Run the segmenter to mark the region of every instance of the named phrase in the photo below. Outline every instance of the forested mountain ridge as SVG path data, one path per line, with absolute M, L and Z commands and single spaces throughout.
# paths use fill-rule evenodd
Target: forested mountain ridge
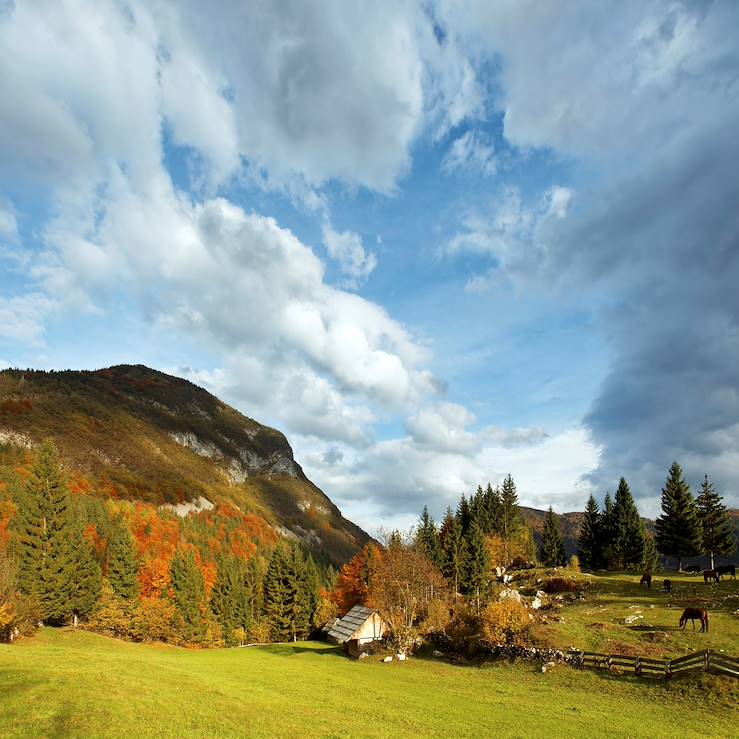
M 260 517 L 280 534 L 301 539 L 324 560 L 339 566 L 369 541 L 370 536 L 344 517 L 327 496 L 305 476 L 284 435 L 247 417 L 189 381 L 141 366 L 122 365 L 100 370 L 49 372 L 11 369 L 0 371 L 0 449 L 4 449 L 0 464 L 16 465 L 18 447 L 33 448 L 47 436 L 54 439 L 70 476 L 71 490 L 105 498 L 138 501 L 152 505 L 177 507 L 179 513 L 231 504 L 243 513 Z

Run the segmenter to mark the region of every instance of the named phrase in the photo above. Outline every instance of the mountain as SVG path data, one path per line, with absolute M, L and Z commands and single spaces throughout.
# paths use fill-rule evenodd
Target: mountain
M 230 504 L 243 513 L 260 517 L 275 531 L 284 536 L 300 538 L 324 560 L 338 566 L 349 559 L 371 538 L 343 515 L 328 497 L 306 477 L 283 433 L 247 417 L 189 381 L 141 366 L 122 365 L 95 371 L 40 371 L 7 369 L 0 372 L 0 449 L 34 446 L 47 436 L 54 438 L 70 474 L 72 489 L 102 497 L 138 501 L 178 512 L 179 516 Z

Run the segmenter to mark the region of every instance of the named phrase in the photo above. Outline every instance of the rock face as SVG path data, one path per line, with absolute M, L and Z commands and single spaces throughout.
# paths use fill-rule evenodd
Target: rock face
M 49 435 L 55 440 L 66 468 L 112 496 L 167 507 L 178 515 L 198 514 L 227 501 L 246 514 L 255 514 L 283 535 L 299 539 L 336 566 L 343 564 L 371 539 L 365 532 L 344 517 L 327 496 L 304 475 L 284 434 L 251 419 L 189 381 L 140 366 L 121 365 L 102 370 L 53 372 L 0 370 L 0 443 L 31 449 Z

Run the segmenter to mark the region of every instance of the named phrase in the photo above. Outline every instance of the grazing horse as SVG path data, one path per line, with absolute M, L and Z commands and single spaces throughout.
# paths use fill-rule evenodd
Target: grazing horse
M 715 570 L 705 570 L 703 572 L 704 582 L 708 582 L 711 579 L 715 580 L 716 583 L 719 583 L 719 573 Z
M 731 575 L 731 579 L 736 579 L 736 566 L 733 564 L 723 565 L 715 569 L 719 576 L 727 575 Z
M 684 569 L 685 574 L 686 573 L 694 573 L 696 574 L 700 572 L 700 568 L 699 565 L 687 565 Z
M 705 609 L 701 609 L 692 607 L 689 607 L 684 610 L 679 622 L 679 628 L 684 629 L 688 620 L 691 620 L 693 626 L 693 630 L 695 630 L 695 621 L 696 619 L 700 620 L 702 626 L 701 627 L 700 632 L 708 632 L 709 624 L 708 613 Z
M 663 582 L 663 586 L 665 594 L 666 593 L 670 593 L 672 588 L 672 584 L 671 580 L 667 579 L 666 578 Z
M 651 589 L 651 582 L 652 578 L 651 574 L 647 573 L 645 573 L 641 578 L 640 582 L 640 586 L 645 586 L 646 584 L 646 587 Z

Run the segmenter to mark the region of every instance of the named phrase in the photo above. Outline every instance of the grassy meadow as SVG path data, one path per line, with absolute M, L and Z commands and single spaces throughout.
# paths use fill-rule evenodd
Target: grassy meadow
M 345 657 L 339 648 L 315 642 L 232 649 L 192 650 L 153 644 L 130 644 L 78 630 L 43 629 L 31 638 L 0 647 L 0 736 L 9 736 L 311 736 L 330 737 L 467 736 L 591 736 L 711 737 L 736 736 L 735 686 L 712 676 L 669 684 L 559 667 L 543 675 L 535 665 L 499 663 L 479 666 L 455 666 L 439 660 L 414 659 L 385 665 L 375 657 L 356 662 Z

